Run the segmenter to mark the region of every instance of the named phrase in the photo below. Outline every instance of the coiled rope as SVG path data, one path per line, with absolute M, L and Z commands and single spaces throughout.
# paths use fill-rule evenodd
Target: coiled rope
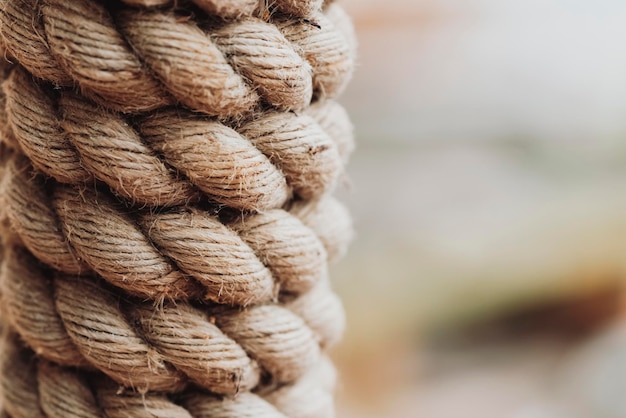
M 337 375 L 325 352 L 340 339 L 345 323 L 342 305 L 329 283 L 328 265 L 343 256 L 352 235 L 349 213 L 332 195 L 354 147 L 351 124 L 344 109 L 335 100 L 348 82 L 354 67 L 355 40 L 349 19 L 337 3 L 320 0 L 120 0 L 1 0 L 0 32 L 4 54 L 0 110 L 0 220 L 2 227 L 0 390 L 4 418 L 122 417 L 267 417 L 322 418 L 334 416 L 333 395 Z

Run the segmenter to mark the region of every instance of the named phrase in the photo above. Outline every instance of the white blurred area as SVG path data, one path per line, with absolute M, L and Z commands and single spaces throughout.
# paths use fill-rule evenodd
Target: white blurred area
M 345 378 L 340 417 L 457 418 L 626 418 L 626 400 L 606 387 L 626 387 L 626 373 L 610 373 L 611 368 L 626 365 L 623 357 L 613 363 L 603 360 L 620 351 L 626 353 L 626 338 L 602 345 L 617 325 L 597 325 L 588 338 L 574 343 L 544 338 L 495 344 L 459 346 L 450 356 L 432 352 L 430 336 L 553 303 L 597 297 L 601 307 L 621 299 L 626 263 L 626 3 L 613 0 L 584 1 L 580 0 L 339 0 L 354 18 L 360 42 L 359 65 L 353 81 L 342 100 L 355 122 L 359 147 L 348 169 L 352 185 L 342 196 L 353 212 L 358 235 L 346 260 L 334 268 L 335 285 L 348 306 L 349 331 L 337 357 Z M 586 321 L 584 311 L 576 321 Z
M 626 34 L 626 3 L 615 0 L 584 1 L 580 0 L 404 0 L 371 1 L 367 0 L 345 0 L 345 5 L 357 22 L 361 43 L 361 66 L 347 100 L 355 116 L 365 118 L 361 127 L 361 139 L 383 138 L 402 141 L 441 140 L 487 140 L 521 136 L 550 142 L 563 141 L 588 148 L 611 145 L 619 135 L 626 133 L 622 117 L 626 112 L 626 59 L 623 44 Z M 585 139 L 590 136 L 596 138 L 590 145 Z

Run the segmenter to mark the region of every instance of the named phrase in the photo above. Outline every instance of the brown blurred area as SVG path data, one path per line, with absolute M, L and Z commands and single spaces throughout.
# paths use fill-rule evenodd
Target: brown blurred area
M 349 166 L 350 183 L 340 193 L 354 214 L 357 237 L 347 258 L 334 268 L 335 286 L 346 303 L 349 327 L 343 344 L 334 351 L 342 373 L 338 416 L 344 418 L 394 417 L 437 418 L 626 418 L 626 323 L 624 319 L 624 281 L 626 269 L 626 82 L 626 60 L 619 40 L 626 36 L 626 5 L 610 0 L 596 2 L 485 0 L 343 0 L 342 4 L 353 17 L 360 41 L 358 72 L 343 99 L 355 123 L 359 147 Z

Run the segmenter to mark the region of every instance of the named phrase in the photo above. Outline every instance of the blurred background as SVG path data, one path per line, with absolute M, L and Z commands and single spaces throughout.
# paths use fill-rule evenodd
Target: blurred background
M 353 185 L 341 194 L 353 213 L 358 235 L 347 258 L 334 268 L 335 285 L 346 303 L 349 325 L 344 343 L 334 353 L 342 373 L 338 416 L 344 418 L 626 418 L 626 190 L 626 3 L 615 0 L 385 0 L 341 0 L 355 22 L 360 42 L 359 67 L 343 101 L 355 123 L 359 147 L 348 168 Z

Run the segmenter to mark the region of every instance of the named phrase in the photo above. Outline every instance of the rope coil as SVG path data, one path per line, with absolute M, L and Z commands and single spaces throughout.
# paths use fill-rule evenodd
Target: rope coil
M 322 418 L 334 416 L 333 393 L 337 375 L 325 352 L 340 340 L 345 324 L 343 306 L 331 288 L 327 266 L 343 256 L 352 237 L 350 215 L 331 194 L 345 175 L 345 165 L 354 147 L 351 124 L 345 111 L 336 101 L 354 69 L 355 41 L 349 19 L 339 5 L 323 0 L 130 0 L 107 2 L 99 0 L 4 0 L 0 6 L 0 37 L 7 61 L 2 64 L 0 103 L 0 221 L 1 231 L 0 308 L 1 318 L 0 385 L 2 417 L 164 417 L 267 417 Z
M 332 98 L 341 92 L 353 70 L 353 60 L 349 40 L 323 13 L 318 12 L 309 19 L 286 18 L 269 23 L 253 17 L 208 28 L 208 34 L 189 16 L 166 10 L 123 9 L 113 16 L 104 6 L 92 0 L 67 1 L 61 0 L 6 0 L 0 18 L 0 24 L 5 27 L 21 26 L 21 31 L 2 31 L 5 49 L 34 76 L 61 86 L 78 85 L 85 96 L 115 111 L 134 113 L 150 111 L 167 105 L 180 103 L 193 110 L 222 118 L 239 117 L 243 113 L 251 111 L 263 101 L 280 110 L 302 110 L 309 102 L 315 89 L 320 97 Z M 167 42 L 163 42 L 163 34 L 167 34 Z

